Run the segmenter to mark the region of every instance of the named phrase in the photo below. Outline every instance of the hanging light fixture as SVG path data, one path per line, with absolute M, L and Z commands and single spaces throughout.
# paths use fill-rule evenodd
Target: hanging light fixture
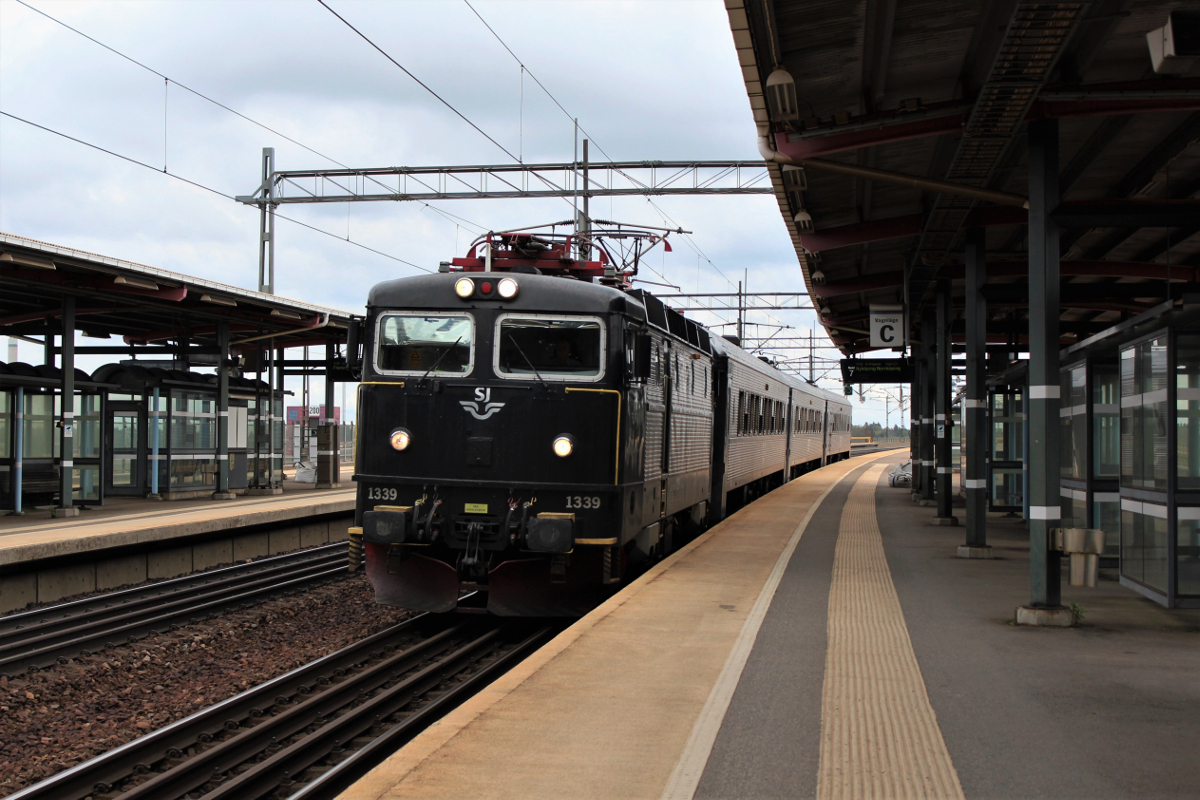
M 771 120 L 776 122 L 795 121 L 799 119 L 795 82 L 791 74 L 781 66 L 776 66 L 775 70 L 770 74 L 765 84 Z

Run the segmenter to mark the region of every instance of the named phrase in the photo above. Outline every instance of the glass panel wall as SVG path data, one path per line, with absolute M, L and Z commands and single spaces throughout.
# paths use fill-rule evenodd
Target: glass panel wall
M 1177 581 L 1177 592 L 1181 595 L 1200 595 L 1200 508 L 1178 508 L 1178 515 L 1176 549 Z
M 1086 364 L 1081 364 L 1062 371 L 1060 417 L 1060 477 L 1082 481 L 1086 479 L 1088 463 L 1087 450 L 1087 409 Z
M 1166 594 L 1167 590 L 1167 554 L 1168 541 L 1167 506 L 1122 499 L 1121 544 L 1121 574 Z
M 1120 552 L 1121 511 L 1119 494 L 1095 492 L 1093 496 L 1093 519 L 1091 527 L 1099 529 L 1104 531 L 1104 556 L 1117 556 Z
M 14 429 L 13 422 L 14 418 L 15 390 L 0 390 L 0 508 L 12 508 L 14 503 L 13 496 L 14 487 L 12 486 L 13 470 L 11 461 Z
M 1186 491 L 1200 491 L 1200 334 L 1180 334 L 1176 340 L 1175 377 L 1176 387 L 1176 444 L 1177 488 Z
M 1124 349 L 1121 354 L 1121 486 L 1125 488 L 1163 490 L 1167 488 L 1168 457 L 1167 448 L 1167 344 L 1164 336 Z
M 1093 438 L 1092 442 L 1093 464 L 1093 477 L 1100 479 L 1118 479 L 1120 474 L 1120 409 L 1119 398 L 1120 382 L 1117 365 L 1096 363 L 1092 368 Z
M 214 395 L 172 390 L 171 394 L 169 427 L 170 445 L 169 487 L 173 491 L 193 491 L 215 487 L 216 461 L 216 400 Z
M 13 430 L 12 424 L 13 414 L 13 407 L 15 403 L 15 391 L 4 390 L 0 392 L 0 459 L 12 458 L 11 445 Z
M 56 427 L 56 412 L 59 406 L 59 399 L 56 395 L 26 393 L 23 425 L 24 431 L 24 459 L 47 459 L 57 457 L 59 453 L 59 440 L 55 435 Z

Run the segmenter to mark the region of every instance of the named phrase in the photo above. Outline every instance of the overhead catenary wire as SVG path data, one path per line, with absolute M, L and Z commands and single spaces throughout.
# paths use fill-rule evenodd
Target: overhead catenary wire
M 193 186 L 229 200 L 235 200 L 233 196 L 198 182 L 97 145 L 2 110 L 0 115 L 82 145 Z M 276 217 L 340 241 L 344 241 L 381 256 L 425 272 L 432 272 L 432 270 L 376 249 L 357 241 L 352 240 L 284 215 L 276 213 Z
M 611 163 L 613 159 L 595 139 L 545 86 L 499 34 L 472 4 L 469 0 L 463 0 L 464 3 L 492 35 L 518 64 L 522 71 L 522 75 L 527 74 L 568 119 L 572 121 L 582 135 Z M 721 276 L 731 287 L 736 285 L 703 251 L 699 246 L 692 241 L 693 237 L 682 235 L 685 244 L 689 247 Z M 682 227 L 647 196 L 646 200 L 665 221 L 677 227 Z M 646 266 L 665 281 L 664 275 Z M 779 321 L 774 315 L 767 314 L 768 319 Z M 624 177 L 629 178 L 622 170 L 615 170 Z
M 518 64 L 523 74 L 527 74 L 568 119 L 572 122 L 579 132 L 612 164 L 613 159 L 595 139 L 545 86 L 471 3 L 470 0 L 463 0 L 466 5 L 492 35 Z M 733 287 L 733 282 L 705 255 L 696 247 L 691 248 L 711 266 Z M 681 227 L 667 216 L 650 198 L 646 198 L 665 220 L 669 220 L 676 228 Z M 615 170 L 626 178 L 630 177 L 620 170 Z M 650 270 L 661 277 L 664 277 L 657 271 Z M 689 237 L 684 234 L 685 244 Z
M 328 5 L 324 0 L 316 0 L 344 24 L 382 55 L 456 115 L 515 161 L 520 163 L 520 159 L 477 125 L 400 63 L 362 32 Z
M 314 155 L 345 169 L 353 169 L 342 161 L 307 145 L 302 142 L 219 101 L 166 75 L 150 66 L 78 29 L 22 0 L 15 0 L 21 5 L 117 56 L 156 76 L 163 78 L 166 92 L 172 84 L 211 104 Z M 167 133 L 167 101 L 164 93 L 164 167 L 161 171 L 166 173 Z M 482 230 L 487 230 L 482 226 L 427 204 L 431 210 L 436 211 L 444 216 L 448 215 Z M 368 175 L 368 179 L 385 189 L 389 188 Z
M 54 17 L 23 0 L 15 0 L 20 4 L 51 21 L 69 30 L 133 64 L 220 108 L 309 152 L 344 168 L 348 168 L 345 164 L 245 115 L 230 107 L 176 80 L 172 79 L 155 69 Z

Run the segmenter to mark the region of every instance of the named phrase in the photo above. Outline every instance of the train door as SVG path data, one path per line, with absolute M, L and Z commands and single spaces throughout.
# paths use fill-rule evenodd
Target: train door
M 794 426 L 793 421 L 795 410 L 793 403 L 793 390 L 789 389 L 788 393 L 787 408 L 785 416 L 785 463 L 783 479 L 785 483 L 791 479 L 793 430 Z
M 1024 458 L 1024 448 L 1026 431 L 1022 387 L 997 386 L 988 388 L 988 416 L 990 433 L 987 444 L 987 470 L 988 510 L 996 512 L 1018 512 L 1023 510 L 1025 469 Z
M 824 466 L 827 462 L 827 458 L 832 422 L 830 416 L 828 399 L 824 404 L 824 409 L 821 424 L 822 430 L 821 453 L 821 465 Z
M 143 403 L 119 402 L 109 402 L 106 406 L 105 421 L 107 469 L 105 470 L 107 479 L 106 495 L 144 495 L 148 463 L 146 441 L 146 411 Z
M 668 504 L 668 492 L 671 458 L 671 431 L 673 423 L 673 401 L 675 378 L 675 357 L 671 341 L 664 337 L 663 344 L 663 400 L 664 406 L 662 430 L 662 459 L 660 477 L 660 499 L 659 518 L 665 517 Z

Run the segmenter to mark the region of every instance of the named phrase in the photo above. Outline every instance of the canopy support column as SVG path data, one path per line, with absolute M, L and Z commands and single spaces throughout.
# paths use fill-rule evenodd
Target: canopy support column
M 229 461 L 229 390 L 230 344 L 229 324 L 225 319 L 217 322 L 217 330 L 219 354 L 218 378 L 217 419 L 217 480 L 216 491 L 210 496 L 215 500 L 230 500 L 236 497 L 229 489 L 230 466 Z
M 340 470 L 339 425 L 335 417 L 335 384 L 333 377 L 337 355 L 337 341 L 331 338 L 326 341 L 324 397 L 324 423 L 318 433 L 318 480 L 316 489 L 331 489 L 340 488 Z
M 1062 626 L 1073 624 L 1070 610 L 1062 608 L 1060 553 L 1053 548 L 1052 534 L 1060 520 L 1059 475 L 1060 380 L 1059 369 L 1059 233 L 1049 214 L 1058 205 L 1058 120 L 1046 119 L 1029 123 L 1029 331 L 1030 349 L 1028 394 L 1028 519 L 1030 535 L 1030 605 L 1017 610 L 1017 623 Z
M 932 506 L 935 502 L 935 479 L 934 394 L 936 385 L 934 363 L 934 343 L 936 335 L 936 328 L 933 316 L 927 313 L 922 319 L 922 359 L 917 368 L 921 371 L 920 415 L 921 419 L 921 505 Z
M 65 295 L 62 302 L 61 372 L 61 414 L 59 422 L 60 465 L 59 506 L 54 509 L 54 517 L 69 517 L 78 516 L 79 510 L 73 503 L 74 469 L 73 465 L 74 447 L 74 349 L 75 317 L 75 296 Z M 47 349 L 52 360 L 53 348 L 51 344 Z M 47 342 L 52 341 L 52 337 L 47 335 Z
M 953 421 L 951 411 L 951 333 L 950 328 L 952 311 L 951 302 L 950 281 L 943 280 L 938 282 L 936 296 L 936 379 L 934 383 L 936 394 L 935 403 L 936 491 L 937 513 L 933 520 L 934 524 L 951 526 L 959 524 L 953 513 L 953 474 L 954 470 L 951 432 Z
M 986 301 L 982 292 L 986 277 L 985 231 L 981 228 L 969 228 L 966 234 L 965 326 L 967 359 L 966 366 L 966 391 L 964 401 L 965 424 L 960 436 L 960 444 L 966 457 L 962 479 L 966 497 L 966 544 L 958 547 L 957 556 L 965 558 L 990 558 L 994 555 L 986 540 L 987 479 L 987 451 L 986 368 Z

